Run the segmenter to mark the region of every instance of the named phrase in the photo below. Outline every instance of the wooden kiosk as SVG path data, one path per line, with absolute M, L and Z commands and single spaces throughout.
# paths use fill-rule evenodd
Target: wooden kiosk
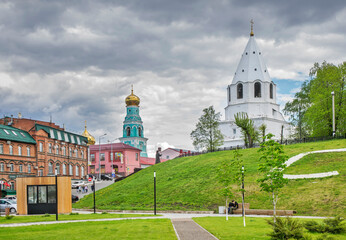
M 63 176 L 48 176 L 46 177 L 19 177 L 16 179 L 17 191 L 17 212 L 19 215 L 36 214 L 43 214 L 47 213 L 51 214 L 55 214 L 57 209 L 59 214 L 62 213 L 71 213 L 72 209 L 71 186 L 71 177 Z

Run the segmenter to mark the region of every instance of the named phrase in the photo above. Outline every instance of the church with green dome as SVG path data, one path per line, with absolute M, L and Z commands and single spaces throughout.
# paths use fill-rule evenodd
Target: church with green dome
M 141 150 L 140 157 L 148 157 L 147 152 L 147 141 L 148 139 L 144 137 L 144 132 L 143 123 L 141 118 L 139 114 L 139 110 L 140 98 L 133 94 L 133 87 L 130 95 L 126 97 L 125 101 L 126 105 L 126 115 L 125 119 L 123 123 L 123 137 L 118 139 L 123 143 L 137 148 Z

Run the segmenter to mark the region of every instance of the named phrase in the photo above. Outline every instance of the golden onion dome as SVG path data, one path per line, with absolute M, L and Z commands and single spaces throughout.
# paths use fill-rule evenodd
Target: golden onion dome
M 87 130 L 86 121 L 85 122 L 85 129 L 83 133 L 82 132 L 82 136 L 86 137 L 88 140 L 88 145 L 94 145 L 95 143 L 96 142 L 94 137 L 90 134 L 89 133 Z
M 133 88 L 132 86 L 131 94 L 128 96 L 127 96 L 125 100 L 126 106 L 139 106 L 140 100 L 141 99 L 137 96 L 133 94 Z

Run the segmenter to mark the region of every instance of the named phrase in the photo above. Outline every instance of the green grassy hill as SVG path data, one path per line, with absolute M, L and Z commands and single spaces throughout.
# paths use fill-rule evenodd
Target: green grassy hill
M 147 168 L 119 182 L 97 191 L 97 209 L 132 210 L 153 210 L 153 172 L 156 171 L 157 177 L 157 210 L 217 210 L 217 206 L 224 205 L 225 200 L 219 193 L 221 187 L 217 179 L 217 169 L 223 159 L 233 159 L 233 151 L 223 151 L 176 159 Z M 301 215 L 316 215 L 331 216 L 337 214 L 345 215 L 345 168 L 346 152 L 340 153 L 320 154 L 324 161 L 314 158 L 309 155 L 294 164 L 287 169 L 287 173 L 295 174 L 310 173 L 311 165 L 315 167 L 318 161 L 319 171 L 324 172 L 330 169 L 339 171 L 340 175 L 323 179 L 301 180 L 290 180 L 289 184 L 283 188 L 278 203 L 278 209 L 285 209 L 296 210 Z M 257 209 L 272 209 L 271 195 L 261 191 L 256 180 L 259 176 L 257 169 L 259 155 L 256 148 L 240 150 L 246 168 L 245 191 L 246 189 L 245 201 L 250 203 L 250 208 Z M 305 152 L 318 150 L 342 148 L 346 147 L 346 140 L 335 140 L 330 141 L 290 145 L 284 147 L 285 153 L 290 157 Z M 88 195 L 72 206 L 76 208 L 92 208 L 93 201 L 92 195 Z M 235 199 L 241 201 L 240 196 Z M 307 170 L 302 173 L 300 169 Z

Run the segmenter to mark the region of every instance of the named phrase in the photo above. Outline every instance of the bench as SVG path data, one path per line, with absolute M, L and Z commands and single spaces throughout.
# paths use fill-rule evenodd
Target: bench
M 273 215 L 274 211 L 271 209 L 250 209 L 250 203 L 246 203 L 244 204 L 245 208 L 245 214 L 248 215 Z M 276 215 L 279 216 L 293 216 L 294 212 L 295 213 L 297 212 L 293 210 L 276 210 Z M 233 214 L 242 214 L 242 205 L 240 202 L 239 207 L 239 208 L 235 210 L 233 210 Z M 227 207 L 224 211 L 224 214 L 226 214 L 226 210 L 228 209 Z

